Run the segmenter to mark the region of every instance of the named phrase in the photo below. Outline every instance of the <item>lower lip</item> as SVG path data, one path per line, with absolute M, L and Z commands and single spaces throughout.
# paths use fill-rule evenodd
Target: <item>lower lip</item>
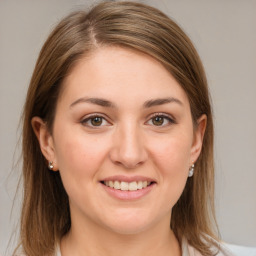
M 152 190 L 155 185 L 155 183 L 154 183 L 150 185 L 145 188 L 134 191 L 124 191 L 115 189 L 107 186 L 101 183 L 100 183 L 108 194 L 113 197 L 117 199 L 124 200 L 134 200 L 139 199 L 145 196 Z

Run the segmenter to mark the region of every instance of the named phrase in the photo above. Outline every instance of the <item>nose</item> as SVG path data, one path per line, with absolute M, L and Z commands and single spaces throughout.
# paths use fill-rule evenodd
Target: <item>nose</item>
M 118 129 L 117 130 L 114 135 L 113 142 L 113 146 L 110 152 L 110 158 L 113 163 L 120 165 L 127 169 L 131 169 L 135 168 L 144 163 L 147 159 L 148 155 L 144 144 L 143 137 L 138 127 L 130 124 Z

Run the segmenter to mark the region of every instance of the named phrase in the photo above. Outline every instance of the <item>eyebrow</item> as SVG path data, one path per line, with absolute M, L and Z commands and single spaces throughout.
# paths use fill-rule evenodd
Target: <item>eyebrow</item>
M 176 103 L 182 106 L 183 105 L 181 101 L 179 99 L 172 97 L 167 97 L 169 98 L 164 98 L 154 99 L 146 101 L 143 105 L 144 108 L 149 108 L 155 106 L 161 105 L 169 103 Z
M 80 98 L 72 103 L 70 106 L 71 109 L 74 105 L 76 105 L 80 103 L 89 103 L 97 105 L 104 107 L 108 107 L 115 108 L 117 107 L 111 102 L 107 100 L 100 98 L 89 98 L 83 97 L 85 98 Z
M 80 98 L 72 103 L 70 106 L 70 108 L 80 103 L 89 103 L 97 105 L 104 107 L 117 108 L 115 104 L 105 99 L 99 98 L 92 98 L 82 97 L 84 98 Z M 183 105 L 181 101 L 178 99 L 173 97 L 169 97 L 167 98 L 163 98 L 153 99 L 146 101 L 143 105 L 144 108 L 149 108 L 154 106 L 163 105 L 169 103 L 176 103 L 182 106 Z

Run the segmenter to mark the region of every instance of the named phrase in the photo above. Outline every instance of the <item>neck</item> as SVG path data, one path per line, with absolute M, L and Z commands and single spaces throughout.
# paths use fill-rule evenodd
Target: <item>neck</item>
M 96 224 L 91 222 L 86 224 L 86 226 L 76 223 L 72 222 L 72 226 L 68 234 L 61 240 L 61 248 L 62 256 L 66 256 L 70 255 L 75 256 L 85 256 L 83 255 L 92 256 L 96 255 L 99 256 L 129 256 L 127 255 L 140 256 L 145 254 L 148 256 L 158 255 L 159 256 L 164 256 L 168 255 L 173 256 L 181 256 L 181 252 L 179 244 L 174 234 L 167 224 L 166 222 L 159 223 L 150 229 L 134 234 L 124 234 L 116 233 L 111 230 L 100 227 Z M 169 215 L 166 220 L 170 220 Z

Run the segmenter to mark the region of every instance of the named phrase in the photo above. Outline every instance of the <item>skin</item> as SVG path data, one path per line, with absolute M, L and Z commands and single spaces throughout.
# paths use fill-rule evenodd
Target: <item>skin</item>
M 84 57 L 73 69 L 63 83 L 63 90 L 58 100 L 52 135 L 48 130 L 44 122 L 38 117 L 33 118 L 32 125 L 40 143 L 42 152 L 48 161 L 53 161 L 55 171 L 59 170 L 65 188 L 69 197 L 71 214 L 71 231 L 61 240 L 61 247 L 62 255 L 143 255 L 170 255 L 177 256 L 181 255 L 180 245 L 170 228 L 171 211 L 184 189 L 188 176 L 188 172 L 191 165 L 196 162 L 201 150 L 206 121 L 206 117 L 202 116 L 198 121 L 197 129 L 193 127 L 189 102 L 185 92 L 168 71 L 157 61 L 151 57 L 134 51 L 116 47 L 103 47 L 98 49 L 88 57 Z M 126 177 L 137 176 L 143 176 L 154 180 L 154 185 L 148 194 L 136 200 L 120 200 L 108 194 L 100 182 L 113 175 L 122 175 Z M 88 98 L 99 98 L 110 102 L 109 106 L 100 106 L 98 101 L 88 102 Z M 170 98 L 172 102 L 164 102 L 154 101 L 154 105 L 144 107 L 147 101 Z M 99 118 L 94 120 L 91 115 L 96 113 Z

